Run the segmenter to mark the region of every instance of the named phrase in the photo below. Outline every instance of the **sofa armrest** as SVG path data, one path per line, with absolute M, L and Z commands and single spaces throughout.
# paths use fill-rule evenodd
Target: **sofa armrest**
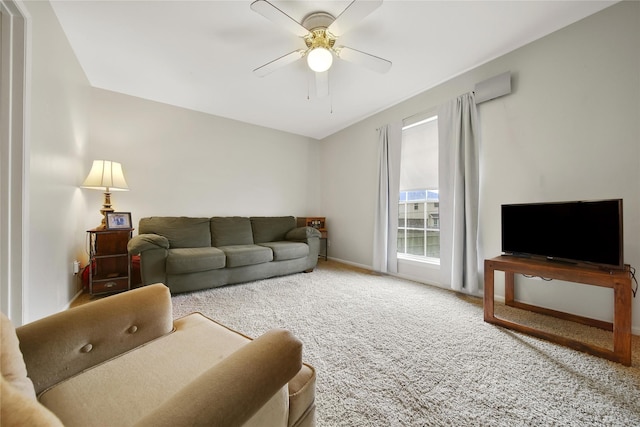
M 315 228 L 306 226 L 304 227 L 298 227 L 293 229 L 286 233 L 285 238 L 286 240 L 299 241 L 305 241 L 310 238 L 315 237 L 321 237 L 320 231 Z
M 136 423 L 137 427 L 149 426 L 149 427 L 185 425 L 219 426 L 232 427 L 242 425 L 248 420 L 279 390 L 284 386 L 298 373 L 302 366 L 302 343 L 289 332 L 282 329 L 275 329 L 267 332 L 218 363 L 172 397 L 156 410 Z
M 127 246 L 128 252 L 133 255 L 136 255 L 147 250 L 156 249 L 169 249 L 169 242 L 167 238 L 163 236 L 156 234 L 139 234 L 130 239 Z
M 16 329 L 28 374 L 33 382 L 37 394 L 51 386 L 86 369 L 139 346 L 172 331 L 173 327 L 171 298 L 169 290 L 164 284 L 156 284 L 108 297 L 49 316 Z

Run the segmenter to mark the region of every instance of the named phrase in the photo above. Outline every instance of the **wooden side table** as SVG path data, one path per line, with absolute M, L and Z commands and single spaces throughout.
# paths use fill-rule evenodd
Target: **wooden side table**
M 125 229 L 95 229 L 87 230 L 89 237 L 89 291 L 91 295 L 97 295 L 131 290 L 131 259 L 127 249 L 127 245 L 132 235 L 133 228 Z
M 324 242 L 324 254 L 320 253 L 319 257 L 323 257 L 326 261 L 328 257 L 328 232 L 326 228 L 326 221 L 325 217 L 297 217 L 297 226 L 302 227 L 307 226 L 315 228 L 319 230 L 321 234 L 320 240 Z
M 564 264 L 550 261 L 528 259 L 509 256 L 500 256 L 484 261 L 484 321 L 540 338 L 630 366 L 631 362 L 631 323 L 632 319 L 631 296 L 631 275 L 628 266 L 623 270 L 608 270 Z M 612 288 L 614 292 L 614 318 L 612 323 L 601 321 L 519 302 L 514 299 L 514 274 L 521 274 L 573 282 L 582 284 Z M 505 304 L 511 306 L 613 331 L 613 350 L 604 348 L 547 332 L 528 326 L 496 317 L 494 313 L 494 274 L 496 270 L 505 272 Z

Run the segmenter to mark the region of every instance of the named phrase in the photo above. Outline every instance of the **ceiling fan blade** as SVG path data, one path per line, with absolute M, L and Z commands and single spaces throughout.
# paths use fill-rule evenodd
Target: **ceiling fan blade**
M 360 65 L 380 73 L 386 73 L 391 68 L 392 64 L 390 61 L 384 59 L 358 50 L 343 46 L 336 48 L 337 56 L 341 59 Z
M 348 31 L 381 5 L 383 1 L 381 0 L 354 0 L 347 7 L 335 20 L 328 28 L 328 31 L 335 36 L 339 37 Z
M 253 73 L 260 77 L 263 77 L 272 72 L 280 68 L 296 61 L 304 56 L 304 50 L 295 50 L 261 66 L 253 70 Z
M 316 94 L 318 98 L 324 97 L 329 95 L 329 82 L 328 78 L 329 70 L 322 72 L 315 72 L 315 78 Z
M 251 9 L 278 25 L 285 28 L 300 37 L 303 37 L 309 34 L 308 30 L 295 20 L 277 7 L 265 0 L 257 0 L 250 4 Z

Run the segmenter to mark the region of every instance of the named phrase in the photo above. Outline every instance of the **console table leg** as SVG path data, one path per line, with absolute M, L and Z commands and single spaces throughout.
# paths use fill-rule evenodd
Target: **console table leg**
M 627 366 L 631 366 L 631 316 L 631 287 L 626 283 L 616 282 L 614 286 L 614 310 L 613 333 L 614 354 L 619 358 L 619 362 Z
M 514 289 L 515 281 L 515 274 L 510 271 L 505 271 L 505 304 L 510 306 L 514 304 L 515 298 L 515 293 Z
M 484 321 L 489 322 L 494 319 L 494 269 L 488 261 L 485 261 L 484 272 Z

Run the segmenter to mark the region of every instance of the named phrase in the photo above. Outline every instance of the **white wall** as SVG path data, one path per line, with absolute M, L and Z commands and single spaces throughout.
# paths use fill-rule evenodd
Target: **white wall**
M 24 3 L 29 14 L 32 31 L 30 58 L 32 71 L 29 106 L 31 121 L 28 158 L 28 243 L 24 322 L 29 322 L 64 309 L 79 290 L 80 282 L 72 273 L 72 262 L 77 259 L 87 264 L 86 230 L 99 224 L 103 196 L 101 192 L 79 188 L 94 159 L 103 158 L 119 161 L 123 164 L 131 192 L 113 192 L 112 199 L 115 209 L 132 212 L 134 226 L 140 217 L 154 215 L 314 215 L 319 209 L 318 142 L 311 139 L 110 92 L 91 87 L 69 44 L 49 3 L 28 1 Z
M 85 230 L 99 223 L 100 192 L 78 189 L 94 158 L 106 157 L 123 163 L 131 191 L 112 195 L 116 210 L 133 212 L 134 224 L 144 215 L 320 215 L 328 217 L 330 256 L 367 267 L 372 264 L 372 234 L 376 187 L 377 127 L 438 105 L 473 88 L 474 83 L 510 69 L 514 74 L 514 94 L 479 106 L 482 130 L 481 253 L 489 257 L 499 254 L 499 205 L 511 202 L 624 197 L 626 262 L 640 267 L 640 104 L 640 36 L 638 22 L 640 6 L 637 2 L 623 2 L 549 36 L 459 76 L 319 142 L 297 136 L 96 89 L 91 90 L 47 1 L 26 3 L 33 18 L 30 163 L 29 188 L 29 285 L 26 290 L 27 322 L 62 309 L 72 297 L 77 286 L 70 272 L 72 259 L 85 260 Z M 610 317 L 612 304 L 598 292 L 580 285 L 557 286 L 554 282 L 525 288 L 518 296 L 539 304 L 602 318 Z M 400 272 L 427 282 L 437 282 L 435 274 L 405 267 Z M 634 331 L 640 334 L 640 298 L 634 300 Z
M 77 292 L 78 284 L 72 273 L 72 261 L 83 257 L 84 235 L 78 230 L 84 230 L 85 202 L 78 187 L 83 171 L 83 155 L 87 145 L 88 104 L 89 84 L 48 2 L 24 2 L 31 17 L 32 38 L 29 56 L 32 73 L 30 84 L 30 125 L 27 157 L 29 161 L 27 183 L 29 193 L 27 197 L 29 217 L 27 222 L 29 235 L 27 256 L 28 274 L 25 292 L 25 322 L 35 320 L 65 307 Z
M 322 189 L 322 215 L 326 215 L 331 239 L 330 256 L 361 266 L 372 266 L 372 231 L 376 189 L 377 127 L 432 108 L 473 88 L 475 83 L 510 69 L 513 74 L 513 94 L 479 105 L 482 138 L 481 156 L 480 257 L 492 257 L 500 254 L 500 205 L 504 203 L 612 198 L 624 198 L 625 261 L 640 268 L 640 80 L 640 2 L 622 2 L 511 53 L 478 67 L 323 140 L 321 156 L 325 184 Z M 608 320 L 612 317 L 613 303 L 611 290 L 554 281 L 549 282 L 518 285 L 517 298 L 541 305 Z M 437 271 L 401 265 L 399 273 L 421 281 L 438 284 Z M 634 332 L 640 333 L 640 296 L 634 300 Z M 503 288 L 497 283 L 497 294 L 503 293 Z
M 230 216 L 287 215 L 302 216 L 314 214 L 320 207 L 318 168 L 317 160 L 319 143 L 315 140 L 219 117 L 99 89 L 91 89 L 90 159 L 102 158 L 121 162 L 131 191 L 111 193 L 114 209 L 131 213 L 136 228 L 140 217 L 169 215 L 180 216 Z M 89 214 L 97 226 L 100 220 L 99 209 L 102 203 L 102 193 L 84 189 L 91 201 Z M 86 170 L 90 169 L 90 162 L 86 162 Z

